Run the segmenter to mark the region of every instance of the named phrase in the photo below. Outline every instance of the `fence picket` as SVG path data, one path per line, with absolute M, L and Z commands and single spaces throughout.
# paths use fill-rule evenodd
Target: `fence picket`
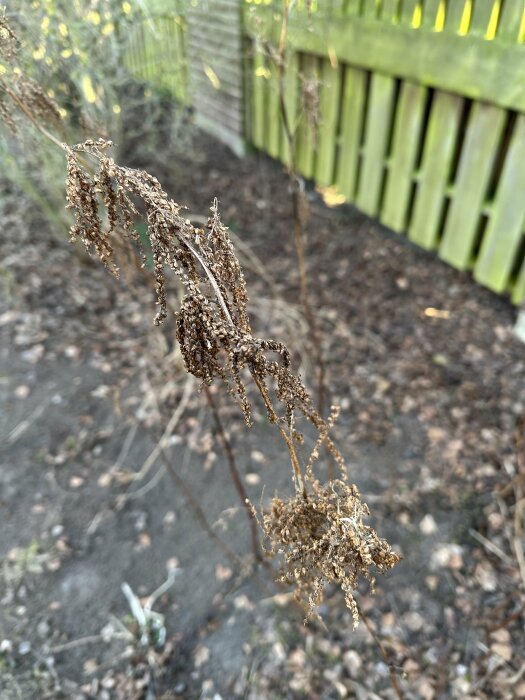
M 319 89 L 317 66 L 317 58 L 312 55 L 303 55 L 302 65 L 301 106 L 301 111 L 297 142 L 297 168 L 304 177 L 309 178 L 313 177 L 317 134 L 316 121 L 317 115 L 313 113 L 317 106 L 313 103 L 310 108 L 309 101 L 316 102 L 318 98 L 316 94 Z
M 414 164 L 418 149 L 427 90 L 425 87 L 405 81 L 402 86 L 396 117 L 392 155 L 389 170 L 385 198 L 381 215 L 381 220 L 388 226 L 398 232 L 406 230 L 409 201 L 414 171 Z
M 518 40 L 522 19 L 525 12 L 525 8 L 523 0 L 505 0 L 500 13 L 497 32 L 497 38 L 514 42 Z
M 376 0 L 364 0 L 363 6 L 361 11 L 362 17 L 377 18 L 378 14 L 378 4 Z
M 291 51 L 287 51 L 285 59 L 284 80 L 284 99 L 287 118 L 293 141 L 295 146 L 297 130 L 297 108 L 299 83 L 298 68 L 298 57 L 296 53 Z M 283 124 L 281 138 L 281 158 L 285 164 L 290 164 L 290 151 L 288 137 Z
M 361 135 L 365 116 L 366 84 L 366 72 L 346 65 L 345 71 L 342 113 L 341 142 L 337 167 L 336 182 L 339 191 L 353 202 L 356 190 Z
M 458 33 L 459 31 L 465 7 L 465 3 L 469 0 L 448 0 L 446 4 L 444 30 L 451 33 Z
M 320 106 L 321 122 L 319 130 L 319 140 L 316 167 L 316 180 L 320 186 L 327 186 L 333 184 L 334 178 L 334 166 L 336 151 L 336 140 L 339 110 L 341 78 L 341 70 L 339 66 L 332 67 L 330 60 L 324 60 L 321 76 L 321 91 Z
M 281 119 L 279 97 L 279 91 L 278 72 L 276 62 L 271 56 L 267 56 L 267 63 L 269 71 L 269 77 L 267 83 L 266 102 L 266 122 L 267 152 L 274 158 L 278 158 L 280 151 Z
M 522 197 L 516 197 L 516 192 L 525 192 L 525 115 L 521 114 L 517 119 L 496 195 L 491 215 L 474 271 L 474 277 L 481 283 L 498 292 L 504 291 L 508 285 L 510 275 L 517 250 L 522 239 L 525 222 L 525 207 Z
M 465 140 L 460 159 L 453 197 L 439 253 L 443 260 L 460 269 L 466 269 L 471 261 L 480 214 L 505 120 L 505 111 L 497 107 L 481 103 L 475 103 L 470 114 Z
M 431 29 L 435 28 L 437 18 L 441 3 L 441 0 L 423 0 L 423 8 L 422 23 L 422 27 Z
M 439 234 L 439 226 L 450 169 L 458 132 L 463 101 L 460 97 L 444 92 L 438 92 L 434 97 L 426 131 L 422 165 L 417 188 L 414 210 L 409 229 L 409 239 L 426 249 L 432 249 L 436 247 Z
M 515 284 L 513 290 L 511 298 L 514 304 L 518 304 L 522 303 L 525 299 L 525 258 L 522 265 Z
M 397 23 L 399 20 L 399 10 L 400 0 L 383 0 L 383 3 L 381 11 L 381 19 L 386 21 L 390 23 Z
M 403 0 L 401 7 L 400 19 L 400 23 L 408 25 L 412 25 L 416 11 L 421 9 L 420 4 L 420 0 Z
M 385 158 L 391 126 L 395 81 L 390 77 L 375 72 L 371 78 L 370 96 L 366 118 L 366 127 L 362 169 L 358 188 L 357 201 L 358 207 L 371 216 L 376 216 L 379 210 L 385 163 Z
M 469 33 L 470 35 L 485 36 L 491 19 L 495 4 L 494 0 L 474 0 L 474 2 L 470 24 Z
M 265 129 L 265 111 L 266 75 L 266 61 L 263 51 L 257 47 L 254 47 L 253 64 L 253 83 L 252 87 L 253 91 L 252 136 L 253 142 L 256 147 L 262 149 L 265 141 L 264 135 Z

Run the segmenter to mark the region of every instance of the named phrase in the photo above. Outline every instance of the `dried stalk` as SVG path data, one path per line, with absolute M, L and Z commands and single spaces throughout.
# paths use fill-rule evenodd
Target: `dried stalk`
M 207 401 L 210 407 L 218 435 L 228 462 L 231 476 L 236 489 L 247 515 L 249 523 L 251 539 L 252 552 L 256 561 L 262 561 L 262 554 L 257 531 L 257 522 L 250 507 L 247 494 L 245 489 L 237 467 L 233 447 L 224 429 L 220 415 L 214 401 L 213 396 L 208 386 L 204 386 L 204 390 Z
M 308 271 L 305 252 L 304 210 L 304 191 L 297 167 L 295 155 L 295 128 L 291 125 L 285 98 L 285 92 L 287 41 L 291 0 L 283 0 L 282 20 L 277 51 L 270 47 L 269 52 L 270 57 L 275 63 L 277 74 L 279 108 L 288 147 L 288 171 L 290 186 L 294 227 L 294 243 L 298 266 L 300 286 L 300 296 L 314 351 L 318 371 L 317 382 L 318 389 L 317 408 L 320 415 L 324 414 L 325 394 L 325 376 L 326 370 L 323 356 L 321 340 L 317 322 L 310 300 Z
M 280 579 L 296 586 L 296 598 L 306 607 L 307 617 L 315 613 L 328 581 L 339 584 L 357 625 L 357 607 L 352 593 L 361 575 L 373 585 L 372 567 L 382 572 L 393 567 L 401 559 L 363 520 L 369 513 L 356 487 L 348 484 L 344 459 L 328 435 L 334 418 L 325 421 L 299 377 L 291 370 L 290 353 L 283 343 L 254 337 L 247 311 L 248 297 L 243 273 L 227 231 L 220 218 L 216 199 L 205 227 L 197 228 L 181 215 L 181 207 L 169 197 L 156 179 L 144 171 L 119 166 L 108 154 L 111 142 L 89 140 L 71 147 L 51 135 L 50 142 L 63 148 L 67 163 L 67 207 L 74 212 L 75 222 L 70 231 L 72 241 L 80 240 L 113 274 L 118 275 L 113 243 L 120 238 L 128 239 L 146 257 L 134 224 L 143 209 L 147 219 L 158 311 L 153 322 L 158 325 L 166 318 L 168 307 L 165 288 L 166 267 L 180 279 L 186 291 L 176 316 L 176 334 L 187 371 L 208 387 L 215 379 L 223 382 L 238 401 L 247 424 L 251 424 L 251 408 L 244 377 L 251 377 L 263 400 L 270 423 L 276 425 L 288 451 L 293 468 L 295 495 L 283 499 L 274 497 L 269 511 L 262 513 L 261 524 L 270 546 L 268 552 L 282 554 Z M 42 109 L 41 101 L 34 89 L 26 91 L 21 81 L 18 91 L 3 90 L 13 103 L 47 137 L 47 130 L 39 127 Z M 297 414 L 311 424 L 318 434 L 317 446 L 303 468 L 295 445 L 303 440 L 296 427 Z M 340 467 L 340 478 L 322 486 L 312 470 L 322 444 Z M 166 468 L 194 509 L 207 532 L 219 544 L 200 507 L 162 450 L 161 454 Z M 302 222 L 297 218 L 297 239 L 303 300 L 308 298 Z M 10 41 L 5 20 L 0 17 L 0 55 L 9 59 Z M 229 466 L 239 494 L 246 498 L 234 461 Z M 101 221 L 101 203 L 106 212 L 107 222 Z M 30 102 L 36 100 L 37 118 Z M 301 203 L 295 188 L 295 206 Z M 286 33 L 282 31 L 282 57 Z M 21 98 L 26 93 L 32 96 L 28 102 Z M 321 374 L 325 371 L 318 351 Z

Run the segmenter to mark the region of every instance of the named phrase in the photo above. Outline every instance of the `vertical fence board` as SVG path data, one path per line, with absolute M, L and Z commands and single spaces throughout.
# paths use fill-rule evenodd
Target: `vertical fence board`
M 495 0 L 474 0 L 473 8 L 470 25 L 469 34 L 473 35 L 482 36 L 482 37 L 486 35 L 489 24 L 495 4 Z
M 511 298 L 514 304 L 519 304 L 525 300 L 525 258 L 523 263 L 516 282 L 514 286 Z
M 393 23 L 397 23 L 399 19 L 399 8 L 400 0 L 383 0 L 383 3 L 381 11 L 381 18 L 386 21 Z
M 346 0 L 344 7 L 345 14 L 348 16 L 356 16 L 360 14 L 361 6 L 361 0 Z
M 504 291 L 508 285 L 509 279 L 516 253 L 522 239 L 525 222 L 525 204 L 523 198 L 515 194 L 525 191 L 525 115 L 521 114 L 517 120 L 509 149 L 496 194 L 488 227 L 484 237 L 475 268 L 474 275 L 477 280 L 497 292 Z
M 400 22 L 407 25 L 411 25 L 414 18 L 414 15 L 420 4 L 419 0 L 403 0 L 401 7 Z
M 302 85 L 301 106 L 301 114 L 298 132 L 297 147 L 297 165 L 298 169 L 304 177 L 309 178 L 313 177 L 317 134 L 316 126 L 314 123 L 314 115 L 308 115 L 308 99 L 304 93 L 311 90 L 313 94 L 311 99 L 315 99 L 315 92 L 319 89 L 317 65 L 317 58 L 312 55 L 303 55 L 302 68 L 304 84 Z
M 264 147 L 265 117 L 265 102 L 266 84 L 267 80 L 266 75 L 266 61 L 263 51 L 254 46 L 253 67 L 253 92 L 252 99 L 253 103 L 252 124 L 252 137 L 254 145 L 261 150 Z
M 360 141 L 365 115 L 366 83 L 366 71 L 346 66 L 345 71 L 342 113 L 341 141 L 337 169 L 336 182 L 339 191 L 350 200 L 354 199 L 356 188 L 360 145 Z
M 465 3 L 469 0 L 449 0 L 446 4 L 445 19 L 445 31 L 452 33 L 457 33 L 459 31 L 465 7 Z
M 405 81 L 402 86 L 396 117 L 392 157 L 390 164 L 384 203 L 381 215 L 382 221 L 392 229 L 399 232 L 406 229 L 409 200 L 413 179 L 415 159 L 418 149 L 427 90 L 425 87 Z
M 378 3 L 374 0 L 364 0 L 361 12 L 362 16 L 372 18 L 376 18 L 378 15 Z
M 319 132 L 319 141 L 316 165 L 316 181 L 322 186 L 332 185 L 334 178 L 334 166 L 336 151 L 336 135 L 338 123 L 340 97 L 341 71 L 340 66 L 333 68 L 329 60 L 324 60 L 321 77 L 322 84 L 321 89 L 320 107 L 321 121 Z
M 434 97 L 426 131 L 422 165 L 417 189 L 413 216 L 410 223 L 409 239 L 426 249 L 435 248 L 437 244 L 441 214 L 458 131 L 463 101 L 460 97 L 439 91 Z
M 518 39 L 522 19 L 525 9 L 523 0 L 504 0 L 500 15 L 496 37 L 498 38 L 514 42 Z
M 280 113 L 278 71 L 276 63 L 271 56 L 266 56 L 269 73 L 266 89 L 266 135 L 267 141 L 266 148 L 268 153 L 274 158 L 278 158 L 280 151 L 281 117 Z
M 366 118 L 366 127 L 362 169 L 360 177 L 357 198 L 357 205 L 366 213 L 372 216 L 376 216 L 378 212 L 383 178 L 386 152 L 391 126 L 395 82 L 393 78 L 375 72 L 371 78 L 370 96 Z
M 426 28 L 433 29 L 435 26 L 440 6 L 441 0 L 423 0 L 423 7 L 422 26 Z
M 463 149 L 461 154 L 453 198 L 440 248 L 440 258 L 460 269 L 468 268 L 474 247 L 477 228 L 488 182 L 490 177 L 505 118 L 505 111 L 498 107 L 481 103 L 475 103 L 471 112 Z
M 287 51 L 285 59 L 284 86 L 284 96 L 285 108 L 289 127 L 294 145 L 296 141 L 297 127 L 297 110 L 299 79 L 298 72 L 298 57 L 296 53 L 291 51 Z M 286 164 L 290 165 L 290 147 L 287 134 L 283 124 L 281 138 L 281 158 Z

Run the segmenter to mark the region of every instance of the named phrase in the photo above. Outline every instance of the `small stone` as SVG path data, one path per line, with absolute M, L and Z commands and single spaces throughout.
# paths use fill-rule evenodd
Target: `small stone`
M 463 563 L 462 556 L 462 547 L 454 543 L 437 545 L 432 553 L 431 560 L 431 565 L 435 568 L 443 568 L 445 567 L 455 569 L 461 568 Z
M 175 511 L 167 511 L 163 518 L 163 521 L 164 525 L 172 525 L 176 520 L 176 515 Z
M 14 396 L 19 399 L 25 399 L 29 396 L 30 392 L 30 387 L 26 385 L 20 385 L 15 388 L 14 392 Z
M 406 613 L 403 617 L 403 621 L 410 631 L 415 632 L 420 631 L 423 627 L 425 623 L 425 620 L 421 614 L 415 611 L 411 611 Z
M 215 576 L 218 581 L 225 581 L 231 578 L 233 571 L 228 567 L 226 567 L 219 563 L 215 566 Z
M 0 654 L 8 654 L 12 653 L 13 647 L 11 640 L 5 639 L 3 639 L 0 643 Z
M 43 620 L 38 623 L 38 624 L 36 629 L 37 633 L 40 638 L 45 639 L 48 637 L 50 629 L 49 622 L 48 624 L 47 620 Z
M 492 652 L 496 654 L 500 657 L 506 662 L 510 662 L 512 658 L 512 648 L 510 644 L 506 644 L 497 642 L 492 644 L 490 648 Z
M 500 643 L 505 644 L 510 642 L 511 637 L 510 633 L 507 628 L 503 627 L 494 631 L 490 635 L 491 639 L 495 641 Z
M 26 655 L 30 653 L 31 649 L 31 643 L 28 641 L 24 641 L 19 644 L 18 649 L 18 653 L 21 655 Z
M 203 665 L 209 660 L 211 653 L 209 648 L 203 645 L 199 645 L 196 649 L 194 655 L 194 664 L 196 668 L 200 668 Z
M 357 652 L 353 650 L 348 650 L 343 656 L 343 663 L 345 668 L 349 674 L 351 678 L 356 678 L 359 674 L 362 667 L 362 662 L 361 658 Z
M 259 484 L 261 479 L 259 475 L 255 473 L 247 473 L 245 476 L 246 483 L 249 485 L 255 486 Z
M 428 536 L 433 534 L 438 530 L 435 520 L 431 514 L 426 514 L 420 522 L 418 527 L 423 534 Z

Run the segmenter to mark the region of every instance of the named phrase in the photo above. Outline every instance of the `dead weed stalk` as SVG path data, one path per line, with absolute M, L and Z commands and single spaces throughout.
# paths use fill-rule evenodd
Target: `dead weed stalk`
M 217 199 L 212 203 L 210 215 L 204 228 L 196 227 L 182 215 L 182 207 L 169 197 L 156 178 L 144 171 L 118 165 L 110 155 L 111 142 L 101 139 L 70 146 L 49 135 L 52 141 L 65 152 L 67 167 L 67 207 L 73 212 L 74 222 L 70 232 L 72 241 L 81 241 L 89 253 L 94 253 L 112 274 L 118 275 L 114 241 L 119 236 L 129 240 L 145 261 L 147 252 L 135 228 L 135 222 L 143 213 L 147 221 L 158 310 L 154 322 L 159 325 L 167 316 L 166 270 L 178 277 L 185 290 L 176 318 L 176 335 L 187 371 L 207 386 L 219 379 L 239 404 L 247 424 L 251 424 L 252 411 L 246 384 L 251 377 L 262 398 L 270 423 L 275 425 L 284 442 L 292 466 L 293 496 L 275 497 L 269 510 L 258 515 L 266 538 L 268 553 L 281 555 L 280 580 L 296 586 L 296 599 L 304 605 L 308 617 L 314 614 L 322 599 L 325 585 L 332 581 L 341 588 L 357 625 L 358 612 L 353 593 L 361 576 L 373 584 L 372 569 L 382 572 L 393 567 L 401 558 L 363 520 L 369 513 L 356 487 L 348 483 L 344 459 L 330 437 L 330 430 L 339 412 L 333 407 L 329 420 L 322 419 L 299 376 L 292 372 L 289 349 L 279 341 L 254 337 L 247 311 L 248 297 L 243 273 L 226 228 L 220 218 Z M 326 449 L 339 468 L 340 476 L 322 486 L 314 472 L 322 447 Z M 302 459 L 297 446 L 304 442 L 296 422 L 301 416 L 313 427 L 319 437 L 308 459 Z M 40 124 L 41 116 L 0 80 L 0 88 L 43 134 L 49 132 Z M 0 28 L 0 52 L 11 36 L 3 19 Z

